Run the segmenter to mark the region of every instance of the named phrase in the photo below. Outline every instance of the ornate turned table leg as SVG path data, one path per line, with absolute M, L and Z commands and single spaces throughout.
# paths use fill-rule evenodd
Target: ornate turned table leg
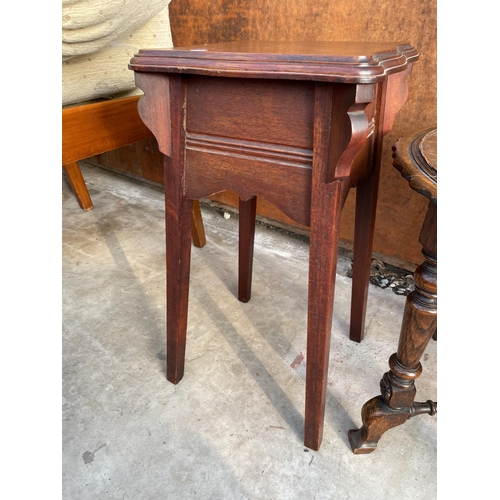
M 349 438 L 354 454 L 366 454 L 375 450 L 379 440 L 386 431 L 405 422 L 411 417 L 425 413 L 432 415 L 437 413 L 437 403 L 430 401 L 423 403 L 414 402 L 416 393 L 415 380 L 422 374 L 421 358 L 432 336 L 436 330 L 437 316 L 437 272 L 436 223 L 436 205 L 430 202 L 420 239 L 425 260 L 415 271 L 415 290 L 407 297 L 397 353 L 393 354 L 389 361 L 390 371 L 384 374 L 380 384 L 381 395 L 368 401 L 362 408 L 362 427 L 357 430 L 349 430 Z

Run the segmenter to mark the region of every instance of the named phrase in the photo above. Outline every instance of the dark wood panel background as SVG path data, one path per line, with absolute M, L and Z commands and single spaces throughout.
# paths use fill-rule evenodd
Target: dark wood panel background
M 422 0 L 415 2 L 400 0 L 271 0 L 172 0 L 170 7 L 171 26 L 174 45 L 178 46 L 248 39 L 279 40 L 350 40 L 407 42 L 419 49 L 420 57 L 409 80 L 409 99 L 397 117 L 392 131 L 386 136 L 385 141 L 374 247 L 374 251 L 388 256 L 393 263 L 408 263 L 408 269 L 422 260 L 421 249 L 418 239 L 428 200 L 413 191 L 392 165 L 392 146 L 399 138 L 436 124 L 436 96 L 437 92 L 436 49 L 437 11 L 436 0 Z M 160 182 L 162 166 L 153 139 L 95 158 L 100 164 Z M 352 242 L 355 193 L 354 189 L 349 196 L 343 214 L 341 238 L 347 246 Z M 258 212 L 266 217 L 289 223 L 294 223 L 264 200 L 259 200 Z M 214 197 L 221 202 L 234 205 L 237 199 L 232 192 Z

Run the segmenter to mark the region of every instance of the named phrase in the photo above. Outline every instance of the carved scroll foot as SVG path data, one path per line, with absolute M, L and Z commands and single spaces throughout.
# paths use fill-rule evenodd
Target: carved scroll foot
M 360 429 L 349 431 L 349 440 L 354 454 L 367 454 L 373 452 L 376 448 L 379 441 L 383 434 L 388 430 L 404 423 L 410 418 L 417 415 L 424 414 L 433 415 L 437 413 L 437 403 L 433 402 L 429 400 L 425 403 L 415 402 L 410 407 L 396 408 L 392 408 L 385 403 L 383 396 L 378 396 L 368 401 L 362 408 L 362 420 L 363 424 Z

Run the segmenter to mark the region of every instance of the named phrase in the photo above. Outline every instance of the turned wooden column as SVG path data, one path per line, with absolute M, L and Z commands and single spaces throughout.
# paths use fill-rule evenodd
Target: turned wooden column
M 408 139 L 400 139 L 393 148 L 394 165 L 409 182 L 411 187 L 429 199 L 429 205 L 419 240 L 423 248 L 422 252 L 425 260 L 415 271 L 415 290 L 409 294 L 406 301 L 397 352 L 390 357 L 389 362 L 390 371 L 385 373 L 380 383 L 381 395 L 369 400 L 362 408 L 362 428 L 348 432 L 353 452 L 357 454 L 370 453 L 376 449 L 378 441 L 387 430 L 404 423 L 411 417 L 424 413 L 434 415 L 437 411 L 437 403 L 428 400 L 424 403 L 415 402 L 416 391 L 415 380 L 422 374 L 421 358 L 432 336 L 436 335 L 437 321 L 437 129 L 430 129 L 419 133 Z

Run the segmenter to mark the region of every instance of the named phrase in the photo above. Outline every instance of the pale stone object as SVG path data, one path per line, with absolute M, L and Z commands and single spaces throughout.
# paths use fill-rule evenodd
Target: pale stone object
M 140 48 L 169 48 L 173 46 L 170 26 L 168 6 L 171 0 L 62 0 L 62 106 L 107 97 L 116 97 L 142 93 L 135 85 L 134 73 L 128 69 L 128 62 Z

